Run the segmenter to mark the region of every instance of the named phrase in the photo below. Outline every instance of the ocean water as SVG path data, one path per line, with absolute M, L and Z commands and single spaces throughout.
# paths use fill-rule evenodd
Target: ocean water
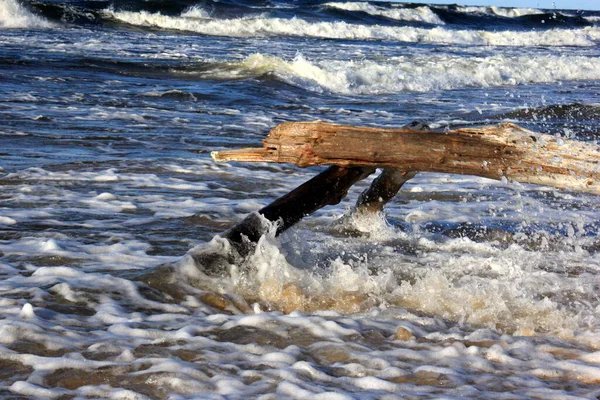
M 276 238 L 272 231 L 261 238 L 255 252 L 216 277 L 186 255 L 191 251 L 225 255 L 229 244 L 217 235 L 322 170 L 274 164 L 214 163 L 209 156 L 212 150 L 258 146 L 269 130 L 281 122 L 318 120 L 368 126 L 396 127 L 418 120 L 440 129 L 510 122 L 567 139 L 597 142 L 600 135 L 600 12 L 368 2 L 205 0 L 146 1 L 138 0 L 0 0 L 0 398 L 115 399 L 413 399 L 420 398 L 527 399 L 597 399 L 600 393 L 600 201 L 597 196 L 467 176 L 421 173 L 407 183 L 381 215 L 354 216 L 351 207 L 370 181 L 359 182 L 340 205 L 326 207 Z

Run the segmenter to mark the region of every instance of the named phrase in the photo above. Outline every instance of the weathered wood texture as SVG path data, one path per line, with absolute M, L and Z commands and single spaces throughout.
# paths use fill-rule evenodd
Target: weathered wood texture
M 600 195 L 600 146 L 590 143 L 564 139 L 527 130 L 513 124 L 460 129 L 445 131 L 359 127 L 319 122 L 285 122 L 274 128 L 263 142 L 263 148 L 256 148 L 213 152 L 212 157 L 217 161 L 273 162 L 294 164 L 302 167 L 326 164 L 344 166 L 390 167 L 402 171 L 425 171 L 473 175 L 500 180 L 505 178 L 511 181 L 543 185 Z

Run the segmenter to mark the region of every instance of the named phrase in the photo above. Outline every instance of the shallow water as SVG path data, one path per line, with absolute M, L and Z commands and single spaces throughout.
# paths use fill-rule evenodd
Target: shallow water
M 592 12 L 351 2 L 214 2 L 126 3 L 4 0 L 0 7 L 0 341 L 0 398 L 321 398 L 325 399 L 378 398 L 597 398 L 600 394 L 600 272 L 599 199 L 595 196 L 465 176 L 422 173 L 407 183 L 381 216 L 353 216 L 352 205 L 370 180 L 357 184 L 340 205 L 325 208 L 277 238 L 267 233 L 247 260 L 237 260 L 221 277 L 210 276 L 187 253 L 228 254 L 228 243 L 215 236 L 321 170 L 268 164 L 214 163 L 209 154 L 214 150 L 258 145 L 272 127 L 284 121 L 317 120 L 372 126 L 400 126 L 418 119 L 438 128 L 511 122 L 565 138 L 596 142 L 600 133 L 600 14 Z

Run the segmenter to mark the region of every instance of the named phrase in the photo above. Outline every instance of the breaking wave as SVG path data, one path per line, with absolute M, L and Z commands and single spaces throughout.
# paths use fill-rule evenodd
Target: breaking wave
M 532 8 L 512 8 L 492 6 L 487 7 L 477 6 L 473 6 L 469 7 L 461 6 L 462 7 L 457 7 L 457 11 L 469 14 L 483 14 L 503 17 L 506 18 L 516 18 L 528 15 L 544 14 L 544 11 L 538 9 Z
M 343 61 L 331 60 L 311 61 L 300 54 L 290 61 L 277 57 L 260 54 L 254 54 L 239 62 L 215 65 L 196 72 L 201 78 L 218 79 L 236 79 L 262 76 L 266 74 L 271 74 L 288 83 L 311 91 L 327 91 L 344 94 L 371 94 L 394 93 L 407 91 L 422 92 L 457 89 L 471 87 L 488 87 L 511 86 L 529 83 L 542 83 L 572 80 L 600 80 L 600 63 L 597 58 L 578 56 L 527 56 L 519 57 L 497 56 L 475 58 L 444 55 L 421 57 L 394 57 L 383 62 L 366 60 L 360 61 Z
M 371 4 L 367 2 L 332 2 L 324 4 L 323 6 L 348 11 L 358 11 L 377 16 L 382 16 L 391 19 L 403 21 L 421 22 L 439 25 L 443 25 L 444 23 L 435 12 L 426 6 L 422 6 L 414 8 L 386 8 Z
M 295 36 L 355 40 L 385 40 L 415 43 L 490 46 L 594 46 L 600 39 L 600 28 L 590 27 L 576 30 L 556 29 L 552 30 L 523 32 L 517 31 L 503 31 L 493 32 L 478 30 L 454 30 L 438 27 L 431 29 L 407 27 L 372 26 L 353 24 L 341 21 L 331 22 L 312 22 L 299 18 L 286 19 L 282 18 L 270 18 L 263 16 L 223 20 L 219 19 L 192 18 L 184 16 L 171 16 L 143 11 L 137 12 L 106 10 L 107 16 L 131 25 L 192 32 L 207 35 L 236 37 Z
M 0 3 L 0 29 L 21 28 L 49 28 L 54 26 L 52 23 L 28 11 L 15 0 L 3 0 Z

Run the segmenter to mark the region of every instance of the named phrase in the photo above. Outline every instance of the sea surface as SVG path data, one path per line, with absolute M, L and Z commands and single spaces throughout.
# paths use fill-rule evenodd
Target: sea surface
M 40 0 L 0 0 L 0 398 L 113 399 L 598 399 L 600 392 L 600 199 L 592 195 L 467 176 L 421 173 L 407 183 L 382 214 L 357 216 L 352 212 L 355 201 L 370 179 L 357 184 L 339 205 L 326 207 L 276 238 L 273 229 L 261 239 L 254 253 L 215 277 L 188 256 L 190 251 L 226 256 L 229 244 L 217 235 L 323 170 L 279 164 L 214 163 L 210 151 L 258 146 L 270 129 L 285 121 L 320 121 L 395 128 L 417 120 L 439 129 L 511 122 L 562 138 L 597 143 L 600 133 L 600 12 L 371 2 L 204 0 Z

